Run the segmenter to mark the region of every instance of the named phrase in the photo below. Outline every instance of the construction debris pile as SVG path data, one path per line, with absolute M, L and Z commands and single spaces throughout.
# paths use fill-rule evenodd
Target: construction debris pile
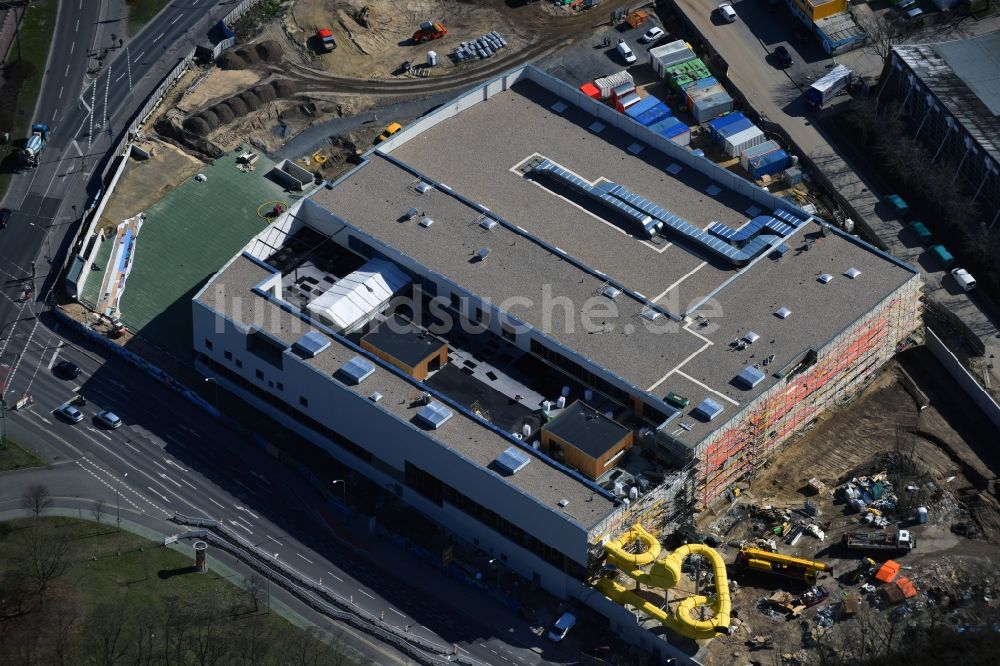
M 467 42 L 463 42 L 453 50 L 452 57 L 456 63 L 465 61 L 490 58 L 497 52 L 507 46 L 506 40 L 496 31 L 491 31 L 473 41 Z
M 887 479 L 888 475 L 886 471 L 870 476 L 855 477 L 837 488 L 849 506 L 861 513 L 874 508 L 879 514 L 894 511 L 898 503 L 898 498 L 894 491 L 893 484 Z

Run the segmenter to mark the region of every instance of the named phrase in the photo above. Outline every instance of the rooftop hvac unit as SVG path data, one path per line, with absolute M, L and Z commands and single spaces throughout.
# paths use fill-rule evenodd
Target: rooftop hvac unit
M 783 307 L 775 311 L 775 315 L 782 319 L 784 319 L 791 315 L 791 311 L 787 308 Z
M 369 398 L 372 402 L 377 403 L 383 398 L 382 394 L 378 392 L 373 392 L 369 397 Z
M 552 404 L 550 400 L 546 400 L 542 402 L 542 406 L 543 412 L 549 413 L 548 412 L 552 410 L 551 409 Z
M 601 293 L 607 297 L 613 300 L 619 296 L 622 290 L 610 285 L 606 285 L 601 289 Z
M 852 279 L 856 279 L 857 277 L 861 275 L 861 271 L 857 269 L 852 267 L 843 274 Z
M 478 261 L 484 261 L 489 256 L 490 251 L 488 247 L 484 247 L 476 252 L 476 257 Z
M 660 312 L 651 308 L 645 308 L 642 313 L 643 318 L 649 321 L 655 321 L 662 316 Z
M 434 223 L 433 219 L 428 217 L 424 217 L 420 220 L 419 224 L 421 227 L 428 228 Z
M 593 397 L 593 391 L 589 388 L 584 390 L 584 398 L 585 402 L 589 402 L 592 401 Z
M 526 438 L 530 436 L 532 432 L 532 430 L 531 425 L 526 423 L 522 427 L 522 434 L 524 438 Z
M 569 500 L 567 499 L 561 499 L 556 503 L 562 508 L 566 508 L 569 504 Z
M 822 283 L 826 284 L 832 281 L 833 277 L 831 274 L 825 273 L 819 276 L 818 280 Z
M 562 409 L 564 408 L 566 403 L 566 399 L 564 396 L 560 396 L 556 401 L 556 405 L 558 409 Z
M 496 227 L 498 223 L 497 221 L 491 218 L 486 217 L 479 222 L 479 226 L 488 231 L 489 231 Z
M 639 494 L 639 490 L 637 486 L 632 486 L 629 490 L 629 498 L 634 501 L 638 499 Z
M 747 343 L 752 344 L 757 341 L 761 337 L 757 333 L 752 331 L 748 331 L 743 337 L 743 338 Z
M 425 182 L 421 181 L 415 185 L 415 190 L 422 194 L 423 194 L 433 189 L 433 186 Z

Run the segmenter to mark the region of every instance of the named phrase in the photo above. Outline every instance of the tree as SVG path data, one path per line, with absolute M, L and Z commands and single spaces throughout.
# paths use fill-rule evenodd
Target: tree
M 905 43 L 910 33 L 909 27 L 905 23 L 888 19 L 886 13 L 880 16 L 874 15 L 860 21 L 860 27 L 868 34 L 868 40 L 865 47 L 868 52 L 878 56 L 886 62 L 894 46 Z
M 253 605 L 253 611 L 257 613 L 261 600 L 263 599 L 266 583 L 265 579 L 256 572 L 249 577 L 245 578 L 246 591 L 249 598 Z
M 34 592 L 39 598 L 39 602 L 43 601 L 44 595 L 53 581 L 65 573 L 68 566 L 67 556 L 70 547 L 67 541 L 48 529 L 43 529 L 39 526 L 34 529 L 27 535 L 23 553 L 20 558 L 23 575 L 30 583 Z
M 104 498 L 100 498 L 96 501 L 92 511 L 93 516 L 99 527 L 100 527 L 103 517 L 107 514 L 107 509 Z
M 125 614 L 123 605 L 107 604 L 101 604 L 95 610 L 87 632 L 87 640 L 86 653 L 90 662 L 98 666 L 112 666 L 123 659 L 128 649 L 128 642 L 123 635 L 125 627 Z
M 41 484 L 34 484 L 27 488 L 21 498 L 21 507 L 28 510 L 32 511 L 36 519 L 43 510 L 51 506 L 53 502 L 49 492 L 46 486 Z

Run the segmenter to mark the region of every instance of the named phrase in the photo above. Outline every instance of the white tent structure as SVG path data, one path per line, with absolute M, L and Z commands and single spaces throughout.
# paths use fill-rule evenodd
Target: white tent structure
M 372 259 L 356 271 L 338 281 L 328 290 L 307 305 L 308 313 L 336 331 L 348 333 L 362 327 L 380 313 L 384 312 L 391 298 L 410 284 L 411 280 L 400 268 L 390 262 L 380 259 Z

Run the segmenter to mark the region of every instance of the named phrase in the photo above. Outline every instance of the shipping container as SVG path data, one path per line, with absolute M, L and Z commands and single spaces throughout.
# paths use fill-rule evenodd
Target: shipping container
M 754 180 L 760 179 L 763 175 L 772 175 L 784 170 L 791 165 L 791 157 L 785 150 L 779 150 L 749 159 L 749 167 L 748 171 Z
M 616 109 L 620 112 L 624 113 L 626 109 L 640 102 L 641 100 L 637 93 L 633 92 L 622 97 L 618 97 L 616 101 Z
M 767 141 L 766 135 L 757 126 L 752 126 L 737 133 L 731 135 L 724 138 L 722 145 L 723 150 L 729 157 L 738 157 L 744 151 Z
M 741 165 L 744 169 L 749 171 L 749 160 L 756 157 L 782 149 L 776 141 L 771 140 L 763 143 L 746 150 L 741 153 L 740 161 Z
M 644 112 L 656 106 L 660 101 L 655 97 L 651 96 L 647 96 L 638 103 L 633 105 L 626 111 L 626 115 L 635 118 Z
M 674 117 L 669 117 L 650 126 L 649 129 L 655 132 L 659 135 L 683 146 L 689 145 L 690 141 L 690 129 L 681 121 Z
M 733 110 L 733 100 L 719 83 L 707 87 L 687 90 L 688 106 L 690 111 L 698 123 L 702 123 Z
M 653 69 L 660 78 L 664 77 L 668 67 L 694 59 L 696 55 L 690 46 L 682 40 L 678 40 L 668 44 L 654 48 L 649 50 L 649 56 L 650 64 Z
M 816 108 L 820 108 L 842 91 L 849 85 L 853 77 L 853 71 L 843 65 L 838 65 L 825 75 L 814 83 L 805 91 L 804 96 L 807 103 Z
M 612 99 L 617 100 L 628 95 L 637 93 L 634 83 L 624 83 L 615 87 L 612 91 Z
M 905 220 L 909 213 L 909 205 L 898 195 L 893 194 L 884 196 L 883 201 L 892 211 L 898 219 Z
M 639 115 L 636 119 L 641 125 L 648 126 L 654 124 L 672 115 L 670 108 L 665 103 L 661 102 Z
M 736 111 L 712 120 L 707 123 L 708 128 L 713 135 L 726 126 L 730 124 L 741 120 L 745 120 L 746 118 L 742 112 Z
M 619 86 L 626 83 L 634 84 L 634 81 L 630 73 L 626 71 L 622 71 L 605 77 L 595 79 L 594 84 L 600 91 L 600 99 L 606 99 L 610 98 L 615 87 Z
M 907 226 L 917 238 L 920 243 L 924 245 L 928 244 L 934 239 L 928 228 L 920 221 L 911 221 Z
M 754 124 L 740 112 L 734 112 L 709 121 L 707 124 L 710 133 L 710 137 L 713 142 L 720 144 L 727 137 L 749 128 Z
M 728 138 L 734 135 L 756 126 L 748 119 L 744 118 L 743 119 L 725 126 L 713 137 L 720 145 Z
M 594 99 L 601 99 L 601 93 L 599 88 L 591 82 L 587 82 L 580 86 L 580 90 L 586 95 Z
M 796 166 L 791 166 L 785 170 L 784 178 L 788 185 L 793 186 L 802 182 L 803 178 L 803 173 L 800 167 Z

